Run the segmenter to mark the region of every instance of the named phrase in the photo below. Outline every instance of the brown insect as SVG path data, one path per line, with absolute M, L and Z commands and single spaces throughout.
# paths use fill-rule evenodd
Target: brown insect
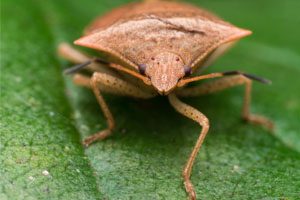
M 171 105 L 181 114 L 197 122 L 202 128 L 200 135 L 182 173 L 185 187 L 190 199 L 196 199 L 196 194 L 190 179 L 193 164 L 197 154 L 209 129 L 209 121 L 205 115 L 196 109 L 182 102 L 178 97 L 190 97 L 208 94 L 239 85 L 245 85 L 245 94 L 242 112 L 242 118 L 247 121 L 273 129 L 273 123 L 264 117 L 250 114 L 249 108 L 252 79 L 268 84 L 268 80 L 237 71 L 199 75 L 205 67 L 209 65 L 235 42 L 244 37 L 250 35 L 251 31 L 239 28 L 222 20 L 208 11 L 183 3 L 148 0 L 140 3 L 134 3 L 118 8 L 103 16 L 96 19 L 85 31 L 85 35 L 73 43 L 97 50 L 100 54 L 99 58 L 91 58 L 77 51 L 66 44 L 61 44 L 58 49 L 61 56 L 73 62 L 79 64 L 65 71 L 69 74 L 74 74 L 73 79 L 75 83 L 92 89 L 107 120 L 108 128 L 97 133 L 85 139 L 83 143 L 86 147 L 98 140 L 102 140 L 111 135 L 115 125 L 114 119 L 101 93 L 108 93 L 146 99 L 161 95 L 167 96 Z M 188 83 L 212 78 L 220 78 L 220 79 L 194 86 L 188 87 Z M 85 70 L 89 73 L 82 74 L 80 70 Z

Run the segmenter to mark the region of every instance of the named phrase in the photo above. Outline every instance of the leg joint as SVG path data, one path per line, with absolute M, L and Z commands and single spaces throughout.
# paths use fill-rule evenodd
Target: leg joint
M 197 120 L 199 124 L 203 127 L 209 127 L 209 125 L 210 123 L 208 118 L 202 114 L 201 114 L 198 119 L 199 120 Z
M 97 75 L 99 75 L 97 73 L 93 73 L 93 74 L 90 80 L 91 84 L 96 82 L 98 77 Z

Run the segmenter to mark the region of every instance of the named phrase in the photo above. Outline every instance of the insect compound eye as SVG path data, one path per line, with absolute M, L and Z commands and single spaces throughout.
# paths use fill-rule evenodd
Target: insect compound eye
M 185 77 L 186 76 L 187 76 L 191 75 L 192 71 L 192 68 L 188 66 L 184 66 Z
M 138 67 L 140 74 L 145 75 L 146 67 L 146 65 L 145 64 L 142 64 L 138 65 Z

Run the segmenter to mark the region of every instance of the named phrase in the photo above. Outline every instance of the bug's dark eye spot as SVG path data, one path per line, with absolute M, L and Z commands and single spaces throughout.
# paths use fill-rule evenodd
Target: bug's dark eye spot
M 145 64 L 142 64 L 138 65 L 138 66 L 140 74 L 145 75 L 146 67 L 146 65 Z
M 185 76 L 187 76 L 191 75 L 192 72 L 192 68 L 188 66 L 185 66 L 184 68 Z
M 156 59 L 154 57 L 150 57 L 152 58 L 150 59 L 154 61 Z
M 176 60 L 177 62 L 181 60 L 177 57 Z

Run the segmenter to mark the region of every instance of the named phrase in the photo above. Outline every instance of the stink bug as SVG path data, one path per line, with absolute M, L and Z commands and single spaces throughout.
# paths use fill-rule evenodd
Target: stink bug
M 86 28 L 84 36 L 75 41 L 75 44 L 97 50 L 100 54 L 99 58 L 91 58 L 79 52 L 66 44 L 61 44 L 58 49 L 61 56 L 77 64 L 72 68 L 66 70 L 66 74 L 74 74 L 73 79 L 75 83 L 92 89 L 107 120 L 107 128 L 85 139 L 83 143 L 86 147 L 98 140 L 102 140 L 111 135 L 115 125 L 114 119 L 101 93 L 108 93 L 146 99 L 161 95 L 167 96 L 171 105 L 181 114 L 197 122 L 202 128 L 200 135 L 182 173 L 184 180 L 185 189 L 191 199 L 196 199 L 196 194 L 190 179 L 193 163 L 209 129 L 209 121 L 205 115 L 196 109 L 182 102 L 178 97 L 188 97 L 208 94 L 239 85 L 245 85 L 245 95 L 242 116 L 244 120 L 273 129 L 273 123 L 265 117 L 250 114 L 249 108 L 252 79 L 266 84 L 270 81 L 250 74 L 234 71 L 201 75 L 201 71 L 210 64 L 234 43 L 240 39 L 251 34 L 249 30 L 242 29 L 222 20 L 208 11 L 184 3 L 161 1 L 148 1 L 132 3 L 116 9 L 105 15 L 96 19 L 91 25 Z M 214 78 L 220 78 L 211 82 L 189 87 L 187 83 Z M 89 73 L 82 74 L 80 70 L 85 70 Z

